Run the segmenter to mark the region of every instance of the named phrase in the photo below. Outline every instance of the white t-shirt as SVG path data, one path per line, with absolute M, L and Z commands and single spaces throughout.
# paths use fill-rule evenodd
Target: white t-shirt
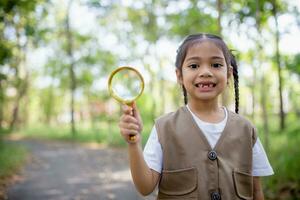
M 151 132 L 151 133 L 144 149 L 144 158 L 148 166 L 159 173 L 161 173 L 162 169 L 163 156 L 162 149 L 161 145 L 158 139 L 157 131 L 154 125 Z M 225 118 L 221 122 L 217 123 L 211 123 L 205 122 L 200 119 L 192 112 L 188 106 L 187 107 L 197 124 L 204 134 L 212 148 L 214 147 L 221 135 L 225 127 L 227 120 L 228 113 L 225 107 L 223 107 L 225 114 Z M 268 176 L 274 174 L 273 170 L 268 160 L 267 156 L 261 143 L 258 137 L 255 144 L 253 147 L 253 161 L 252 176 Z

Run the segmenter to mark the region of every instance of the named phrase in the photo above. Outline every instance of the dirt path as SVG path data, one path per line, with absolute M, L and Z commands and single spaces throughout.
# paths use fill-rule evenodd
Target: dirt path
M 26 146 L 32 154 L 32 159 L 24 169 L 22 181 L 13 185 L 8 189 L 7 194 L 9 200 L 110 200 L 114 199 L 127 200 L 140 200 L 144 199 L 151 200 L 155 199 L 154 194 L 144 198 L 137 193 L 132 183 L 128 166 L 128 158 L 126 149 L 112 149 L 112 148 L 84 146 L 77 144 L 58 142 L 50 142 L 31 140 L 12 141 L 14 142 Z

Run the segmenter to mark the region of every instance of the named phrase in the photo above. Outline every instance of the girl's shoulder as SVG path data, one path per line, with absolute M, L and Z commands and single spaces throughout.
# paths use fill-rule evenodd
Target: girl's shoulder
M 255 127 L 251 121 L 245 116 L 242 115 L 229 110 L 226 108 L 228 113 L 229 119 L 234 122 L 239 124 L 243 124 L 250 127 L 255 129 Z
M 235 113 L 231 111 L 228 111 L 228 120 L 230 120 L 228 124 L 230 124 L 230 127 L 236 129 L 234 130 L 243 130 L 241 132 L 247 135 L 248 132 L 248 138 L 251 139 L 252 143 L 252 148 L 256 142 L 257 138 L 257 130 L 255 126 L 253 125 L 251 121 L 244 116 L 240 114 Z M 237 131 L 239 132 L 241 131 Z

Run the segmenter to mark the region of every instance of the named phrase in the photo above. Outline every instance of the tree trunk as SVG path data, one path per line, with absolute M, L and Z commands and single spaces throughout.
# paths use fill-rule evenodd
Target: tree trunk
M 150 95 L 151 93 L 153 97 L 155 96 L 155 81 L 156 83 L 155 74 L 153 70 L 152 70 L 150 65 L 149 64 L 145 64 L 144 66 L 150 75 L 151 79 L 150 83 L 149 81 L 149 85 Z M 156 103 L 155 98 L 153 98 L 151 100 L 151 121 L 153 121 L 156 117 L 156 113 L 157 107 Z M 149 44 L 146 50 L 146 55 L 149 55 L 150 50 L 150 46 Z
M 19 79 L 20 83 L 17 85 L 19 85 L 17 89 L 17 96 L 13 110 L 12 119 L 9 126 L 9 129 L 12 130 L 15 128 L 17 121 L 18 123 L 19 115 L 19 109 L 21 100 L 25 95 L 27 90 L 28 82 L 28 76 L 26 73 L 26 79 L 25 77 L 23 85 Z
M 2 129 L 3 117 L 3 112 L 4 96 L 4 92 L 3 83 L 2 85 L 3 81 L 2 78 L 2 74 L 0 74 L 0 130 Z
M 257 79 L 256 67 L 254 65 L 253 70 L 253 81 L 251 89 L 252 91 L 252 115 L 251 115 L 253 120 L 255 121 L 255 115 L 256 109 L 255 111 L 256 101 L 256 95 L 255 90 L 256 92 L 256 86 L 255 88 Z
M 27 44 L 27 40 L 26 43 L 22 46 L 21 47 L 20 36 L 21 32 L 17 24 L 15 26 L 16 33 L 17 47 L 18 48 L 20 53 L 19 53 L 16 57 L 15 61 L 13 64 L 15 71 L 16 85 L 17 95 L 14 105 L 12 113 L 12 118 L 9 124 L 9 129 L 11 132 L 14 128 L 15 130 L 16 123 L 18 122 L 19 116 L 19 109 L 21 100 L 26 93 L 27 92 L 28 78 L 28 73 L 26 69 L 25 72 L 25 77 L 22 81 L 22 79 L 20 76 L 19 69 L 23 61 L 24 64 L 25 59 L 24 55 Z M 20 52 L 24 52 L 24 54 L 23 54 Z
M 263 70 L 261 74 L 261 94 L 260 99 L 262 108 L 262 112 L 263 126 L 264 134 L 265 138 L 264 139 L 266 151 L 269 152 L 269 131 L 267 105 L 267 97 L 266 93 L 267 89 L 266 84 L 266 80 L 263 72 Z M 262 43 L 260 40 L 261 36 L 260 23 L 261 25 L 260 17 L 261 13 L 260 12 L 259 0 L 256 0 L 256 27 L 258 35 L 257 46 L 257 53 L 258 65 L 261 70 L 263 69 L 261 68 L 263 57 L 262 59 L 263 51 Z
M 150 91 L 150 93 L 153 95 L 151 106 L 152 104 L 151 108 L 152 106 L 151 113 L 151 121 L 155 121 L 154 120 L 156 117 L 156 113 L 157 107 L 156 102 L 154 96 L 155 98 L 155 83 L 154 85 L 155 81 L 155 74 L 150 68 L 147 64 L 144 66 L 148 66 L 147 68 L 150 74 L 152 80 L 151 80 L 149 85 Z
M 274 0 L 272 1 L 273 9 L 272 11 L 275 22 L 275 36 L 276 54 L 276 62 L 278 73 L 278 78 L 279 86 L 278 86 L 280 105 L 280 128 L 282 131 L 285 127 L 285 114 L 283 109 L 283 105 L 282 88 L 282 80 L 281 57 L 279 49 L 279 37 L 280 37 L 279 33 L 277 11 L 277 5 L 276 0 Z
M 69 18 L 70 10 L 73 0 L 71 0 L 68 2 L 68 6 L 66 15 L 66 30 L 67 48 L 67 52 L 69 59 L 70 63 L 69 67 L 70 85 L 70 90 L 71 98 L 70 105 L 71 125 L 71 132 L 74 138 L 75 134 L 76 136 L 75 117 L 74 115 L 75 111 L 74 106 L 75 100 L 74 102 L 75 95 L 76 83 L 76 79 L 74 69 L 74 65 L 73 52 L 73 40 L 70 28 L 70 22 Z
M 253 121 L 254 123 L 256 119 L 255 117 L 255 113 L 256 97 L 256 91 L 257 75 L 257 70 L 255 64 L 253 66 L 253 80 L 252 80 L 250 88 L 251 88 L 252 98 L 252 110 L 251 117 Z M 254 60 L 255 58 L 255 56 L 251 56 L 252 58 L 250 59 Z
M 265 78 L 263 75 L 261 78 L 261 101 L 262 109 L 263 127 L 265 139 L 265 147 L 267 152 L 269 152 L 269 126 L 268 122 L 267 107 L 267 100 L 266 91 L 267 91 Z
M 159 110 L 161 110 L 159 114 L 160 115 L 164 113 L 165 113 L 166 109 L 165 107 L 166 105 L 166 93 L 165 80 L 162 74 L 161 73 L 160 82 L 159 80 L 160 86 L 159 84 L 161 99 L 161 108 L 163 108 Z M 163 68 L 161 60 L 160 61 L 160 68 L 163 72 Z

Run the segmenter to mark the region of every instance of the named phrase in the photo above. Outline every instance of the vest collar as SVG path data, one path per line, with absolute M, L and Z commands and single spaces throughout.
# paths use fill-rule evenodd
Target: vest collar
M 216 143 L 215 147 L 213 149 L 210 145 L 206 137 L 202 131 L 197 124 L 193 117 L 191 113 L 186 106 L 181 107 L 181 108 L 183 112 L 186 116 L 192 123 L 192 124 L 199 132 L 199 134 L 198 134 L 202 140 L 206 145 L 209 150 L 215 150 L 215 151 L 221 146 L 222 142 L 226 136 L 227 135 L 230 133 L 230 127 L 233 121 L 233 113 L 229 111 L 225 106 L 224 108 L 226 109 L 227 113 L 227 121 L 225 126 L 223 132 L 222 132 L 220 137 Z

